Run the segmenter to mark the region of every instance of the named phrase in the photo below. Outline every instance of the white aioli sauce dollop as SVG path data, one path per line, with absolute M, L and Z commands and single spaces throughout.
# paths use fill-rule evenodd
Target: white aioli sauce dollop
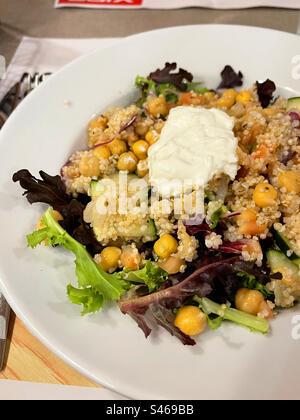
M 238 159 L 236 151 L 237 145 L 237 140 L 234 135 L 233 130 L 234 123 L 232 118 L 222 111 L 214 108 L 208 109 L 202 107 L 178 106 L 170 111 L 168 118 L 161 133 L 159 140 L 149 148 L 148 153 L 150 183 L 156 186 L 162 194 L 169 194 L 170 187 L 174 194 L 181 193 L 184 183 L 195 186 L 203 187 L 217 174 L 227 174 L 233 179 L 236 175 L 238 168 Z

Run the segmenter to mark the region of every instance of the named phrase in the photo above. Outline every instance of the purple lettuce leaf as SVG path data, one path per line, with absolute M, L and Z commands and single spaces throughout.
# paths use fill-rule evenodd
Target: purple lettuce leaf
M 147 338 L 150 334 L 152 330 L 148 325 L 145 318 L 145 313 L 137 313 L 129 312 L 128 315 L 136 322 L 140 329 L 144 332 L 145 338 Z
M 220 259 L 211 263 L 200 265 L 195 271 L 182 281 L 172 286 L 162 289 L 161 287 L 157 292 L 140 297 L 136 297 L 127 300 L 123 299 L 119 301 L 119 307 L 124 314 L 128 312 L 141 313 L 153 303 L 164 303 L 169 301 L 174 302 L 174 305 L 179 306 L 187 298 L 194 295 L 201 297 L 207 296 L 212 290 L 212 282 L 216 272 L 216 268 L 221 264 L 234 262 L 239 257 L 231 257 L 233 258 Z
M 37 203 L 44 203 L 50 206 L 57 211 L 63 216 L 63 220 L 58 223 L 75 239 L 86 247 L 89 253 L 93 255 L 100 252 L 103 248 L 96 239 L 90 226 L 84 222 L 83 215 L 84 208 L 89 200 L 87 196 L 80 194 L 76 199 L 66 193 L 66 188 L 64 183 L 59 175 L 53 176 L 49 175 L 43 171 L 39 172 L 41 179 L 36 178 L 26 169 L 22 169 L 13 174 L 12 178 L 14 182 L 19 182 L 21 187 L 25 190 L 23 194 L 27 199 L 30 204 Z
M 257 82 L 256 83 L 258 96 L 262 107 L 265 108 L 269 105 L 273 98 L 273 94 L 276 89 L 276 86 L 274 82 L 269 79 L 261 83 Z
M 180 279 L 180 277 L 173 276 L 164 282 L 160 288 L 154 293 L 141 295 L 137 293 L 138 289 L 132 291 L 132 289 L 122 296 L 118 303 L 122 313 L 130 315 L 137 323 L 139 327 L 143 330 L 146 337 L 151 333 L 151 329 L 148 325 L 146 318 L 156 322 L 160 326 L 166 329 L 170 334 L 176 336 L 184 345 L 194 345 L 195 341 L 190 337 L 182 333 L 174 324 L 175 315 L 173 309 L 180 307 L 189 298 L 193 296 L 203 297 L 209 295 L 213 292 L 214 282 L 215 278 L 220 275 L 218 268 L 225 266 L 232 274 L 232 269 L 231 265 L 239 258 L 235 257 L 225 259 L 214 256 L 205 256 L 203 260 L 197 262 L 198 267 L 194 269 L 192 273 L 187 275 L 185 279 Z
M 234 70 L 230 65 L 226 65 L 222 71 L 221 74 L 221 81 L 219 85 L 218 84 L 218 89 L 228 88 L 232 88 L 237 86 L 241 86 L 243 83 L 243 75 L 240 70 L 237 74 Z
M 195 345 L 196 343 L 191 337 L 185 334 L 178 328 L 174 325 L 175 315 L 171 309 L 168 309 L 163 305 L 155 302 L 149 305 L 149 310 L 154 319 L 155 319 L 156 323 L 168 331 L 171 335 L 176 337 L 185 345 Z
M 13 178 L 12 178 L 14 182 L 20 182 L 21 187 L 25 190 L 24 194 L 30 204 L 40 202 L 46 203 L 59 211 L 65 205 L 70 202 L 70 197 L 66 193 L 65 186 L 59 175 L 55 176 L 51 176 L 42 171 L 39 172 L 41 179 L 36 178 L 26 169 L 22 169 L 13 174 Z
M 173 72 L 177 69 L 177 63 L 168 63 L 168 61 L 163 69 L 159 69 L 149 74 L 148 79 L 152 79 L 155 83 L 160 84 L 171 84 L 177 88 L 181 91 L 187 91 L 187 82 L 191 82 L 193 79 L 193 75 L 187 71 L 181 68 L 179 68 L 177 72 Z

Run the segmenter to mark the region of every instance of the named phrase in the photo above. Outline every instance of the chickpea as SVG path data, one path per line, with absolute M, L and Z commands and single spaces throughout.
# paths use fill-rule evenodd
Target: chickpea
M 149 149 L 149 144 L 144 140 L 139 140 L 133 144 L 132 149 L 132 150 L 137 157 L 141 160 L 146 159 L 147 155 L 148 147 Z
M 140 122 L 138 122 L 135 126 L 135 131 L 137 135 L 143 137 L 147 132 L 150 126 L 143 121 Z
M 124 171 L 133 172 L 136 170 L 137 166 L 137 158 L 133 152 L 126 152 L 128 153 L 123 153 L 119 158 L 117 166 L 120 171 Z
M 111 153 L 112 154 L 117 155 L 121 155 L 121 154 L 126 152 L 127 150 L 127 146 L 125 141 L 118 139 L 116 139 L 109 143 L 108 146 Z
M 251 93 L 248 91 L 244 89 L 236 96 L 236 102 L 246 103 L 250 102 L 251 98 Z
M 237 95 L 238 97 L 238 93 L 236 90 L 232 89 L 228 89 L 223 93 L 222 97 L 217 100 L 217 106 L 221 108 L 222 107 L 229 108 L 234 105 Z
M 145 160 L 140 160 L 137 165 L 137 172 L 138 176 L 143 177 L 147 175 L 149 171 L 148 164 L 148 163 L 147 159 L 143 159 Z
M 101 159 L 99 158 L 108 159 L 111 155 L 110 148 L 105 145 L 101 146 L 99 146 L 94 149 L 93 150 L 93 154 L 96 158 Z
M 128 145 L 130 146 L 128 147 L 132 147 L 134 143 L 138 141 L 139 139 L 137 135 L 135 134 L 128 136 L 126 140 Z
M 105 117 L 101 116 L 98 118 L 96 118 L 91 121 L 89 125 L 89 130 L 94 130 L 96 128 L 100 128 L 98 129 L 104 130 L 106 127 L 107 123 L 107 119 Z
M 178 257 L 174 256 L 170 256 L 165 260 L 160 263 L 159 266 L 169 274 L 175 274 L 179 272 L 181 267 L 185 265 L 185 264 L 184 260 Z
M 162 95 L 158 96 L 160 97 L 150 99 L 148 105 L 149 112 L 155 117 L 159 115 L 163 116 L 163 117 L 167 116 L 168 112 L 168 108 L 165 97 Z
M 207 322 L 206 316 L 198 307 L 189 305 L 190 306 L 184 306 L 180 308 L 175 318 L 174 325 L 181 330 L 184 334 L 192 336 L 200 334 L 206 328 Z
M 98 177 L 100 174 L 100 168 L 99 159 L 97 159 L 93 154 L 91 157 L 83 155 L 79 163 L 79 170 L 81 175 L 88 177 Z
M 235 298 L 235 304 L 237 309 L 250 314 L 257 315 L 260 311 L 260 307 L 264 299 L 263 295 L 258 291 L 256 290 L 252 290 L 244 288 L 242 288 L 237 291 Z
M 253 199 L 254 201 L 257 206 L 262 208 L 272 206 L 277 203 L 276 202 L 277 196 L 278 196 L 277 192 L 273 186 L 268 183 L 261 183 L 256 186 L 253 195 Z
M 162 258 L 166 258 L 177 251 L 178 245 L 177 241 L 174 237 L 169 234 L 164 234 L 155 242 L 154 246 L 154 250 L 158 257 Z
M 118 262 L 121 256 L 121 249 L 117 247 L 113 246 L 108 246 L 110 247 L 105 247 L 100 254 L 100 258 L 98 264 L 104 271 L 114 271 L 118 266 Z
M 145 137 L 145 139 L 149 144 L 150 146 L 157 142 L 159 138 L 159 136 L 155 130 L 152 130 L 148 131 Z
M 286 188 L 287 192 L 292 192 L 292 191 L 298 194 L 300 193 L 300 173 L 298 173 L 294 171 L 286 171 L 278 174 L 279 188 Z

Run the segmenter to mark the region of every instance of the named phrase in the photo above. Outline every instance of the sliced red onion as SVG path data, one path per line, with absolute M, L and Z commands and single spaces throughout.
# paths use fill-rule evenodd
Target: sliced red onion
M 135 114 L 128 122 L 121 127 L 118 133 L 113 137 L 107 141 L 105 142 L 99 143 L 95 145 L 91 148 L 93 150 L 98 147 L 109 144 L 110 143 L 114 140 L 124 131 L 128 128 L 136 121 L 138 114 Z
M 285 165 L 296 155 L 296 152 L 290 150 L 290 151 L 285 154 L 283 154 L 279 157 L 279 161 Z
M 217 249 L 221 251 L 221 252 L 230 253 L 241 253 L 241 252 L 243 248 L 246 244 L 245 242 L 236 242 L 224 241 L 222 245 Z
M 152 90 L 149 90 L 148 93 L 148 98 L 149 96 L 152 97 L 157 97 L 156 93 Z
M 215 229 L 211 229 L 208 224 L 204 223 L 201 223 L 201 224 L 190 226 L 185 224 L 186 226 L 187 233 L 193 235 L 197 233 L 202 232 L 210 233 L 215 231 Z
M 292 121 L 300 121 L 300 117 L 299 113 L 295 110 L 293 110 L 288 113 Z
M 225 219 L 230 218 L 232 218 L 240 215 L 241 214 L 243 213 L 241 212 L 232 212 L 234 213 L 230 213 L 226 215 L 221 216 L 221 218 Z
M 155 121 L 155 120 L 151 114 L 150 114 L 149 110 L 145 107 L 143 107 L 143 111 L 144 111 L 147 117 L 153 121 Z
M 130 120 L 130 121 L 123 126 L 121 127 L 120 132 L 119 134 L 124 131 L 128 128 L 136 121 L 138 114 L 135 114 Z
M 240 254 L 241 252 L 242 251 L 235 248 L 231 248 L 222 246 L 219 246 L 217 250 L 225 253 L 229 253 Z
M 165 92 L 169 92 L 174 94 L 178 96 L 184 95 L 183 94 L 183 92 L 180 92 L 176 90 L 169 88 L 167 88 L 163 91 Z
M 106 145 L 110 143 L 114 140 L 116 139 L 116 138 L 119 134 L 115 136 L 109 140 L 105 142 L 101 143 L 99 143 L 95 145 L 90 149 L 93 150 L 101 146 L 102 146 Z
M 72 163 L 70 159 L 68 159 L 65 164 L 61 167 L 60 171 L 60 175 L 63 182 L 65 182 L 65 180 L 63 174 L 63 168 L 67 166 L 71 166 Z

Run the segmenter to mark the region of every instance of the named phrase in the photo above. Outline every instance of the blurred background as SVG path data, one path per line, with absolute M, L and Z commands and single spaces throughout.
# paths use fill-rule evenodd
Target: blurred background
M 123 37 L 136 33 L 164 27 L 191 24 L 198 24 L 217 23 L 251 25 L 287 31 L 293 33 L 297 32 L 299 17 L 299 10 L 292 9 L 265 7 L 259 8 L 227 10 L 200 8 L 191 8 L 171 10 L 149 10 L 145 9 L 135 10 L 106 9 L 54 8 L 54 0 L 0 0 L 0 54 L 5 56 L 7 64 L 10 61 L 22 36 L 41 37 L 75 38 L 98 37 Z M 289 0 L 277 1 L 278 5 L 289 6 Z M 235 4 L 240 3 L 236 0 Z

